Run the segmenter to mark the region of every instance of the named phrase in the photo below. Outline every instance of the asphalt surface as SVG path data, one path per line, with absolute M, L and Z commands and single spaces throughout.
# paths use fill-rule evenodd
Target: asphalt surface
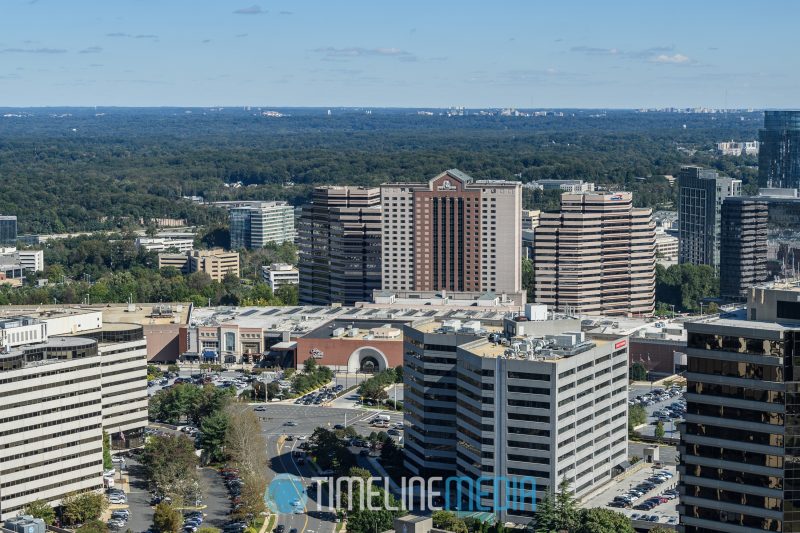
M 659 445 L 659 460 L 666 465 L 676 465 L 677 454 L 677 450 L 675 446 L 663 445 Z M 651 443 L 640 443 L 631 441 L 629 444 L 629 456 L 635 455 L 641 458 L 644 458 L 644 448 L 655 446 Z
M 139 533 L 147 531 L 153 525 L 153 508 L 149 506 L 150 497 L 144 477 L 144 469 L 136 460 L 132 458 L 127 459 L 130 489 L 128 496 L 128 506 L 130 513 L 130 518 L 127 525 L 128 528 L 135 533 Z
M 375 430 L 367 421 L 379 413 L 389 414 L 392 422 L 402 422 L 402 413 L 397 413 L 363 409 L 352 409 L 318 406 L 306 406 L 281 403 L 271 403 L 266 405 L 267 411 L 255 412 L 262 420 L 262 431 L 267 440 L 267 452 L 270 468 L 268 474 L 268 480 L 279 474 L 289 473 L 302 478 L 304 487 L 309 487 L 315 474 L 307 464 L 299 465 L 291 453 L 304 441 L 296 437 L 310 437 L 317 427 L 332 429 L 337 424 L 353 426 L 360 434 L 365 436 Z M 324 508 L 327 501 L 315 502 L 316 490 L 310 492 L 305 514 L 279 514 L 275 525 L 284 525 L 287 533 L 294 528 L 299 533 L 333 533 L 336 525 L 335 515 Z M 358 466 L 371 467 L 364 457 L 357 456 Z M 291 436 L 292 440 L 286 440 L 286 436 Z
M 128 493 L 128 508 L 130 512 L 130 518 L 125 528 L 135 533 L 143 533 L 152 527 L 154 508 L 149 505 L 151 497 L 145 480 L 143 467 L 133 458 L 128 458 L 127 461 L 130 489 Z M 202 511 L 204 515 L 204 525 L 220 528 L 231 520 L 229 516 L 230 504 L 227 491 L 221 478 L 214 469 L 205 468 L 198 471 L 202 496 L 205 507 Z
M 662 409 L 668 406 L 672 403 L 683 399 L 683 394 L 673 397 L 665 401 L 656 403 L 649 406 L 645 406 L 648 415 L 646 427 L 639 429 L 638 434 L 654 436 L 657 419 L 652 415 L 656 411 Z M 669 437 L 680 438 L 680 433 L 677 428 L 678 419 L 673 419 L 668 422 L 664 422 L 665 436 Z M 629 398 L 634 400 L 636 396 L 652 391 L 652 388 L 647 386 L 638 386 L 629 388 Z

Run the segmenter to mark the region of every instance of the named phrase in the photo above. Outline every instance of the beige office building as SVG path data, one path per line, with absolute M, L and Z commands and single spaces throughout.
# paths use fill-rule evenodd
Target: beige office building
M 534 302 L 579 313 L 599 314 L 619 316 L 650 314 L 654 311 L 655 289 L 655 227 L 650 209 L 633 208 L 631 192 L 563 194 L 561 213 L 542 213 L 539 227 L 535 230 L 534 259 Z
M 521 231 L 522 227 L 521 184 L 517 182 L 494 180 L 475 180 L 461 171 L 452 168 L 423 183 L 393 183 L 380 186 L 383 212 L 382 254 L 382 289 L 390 291 L 417 291 L 488 292 L 518 296 L 521 292 Z
M 240 273 L 240 258 L 238 252 L 228 252 L 218 249 L 198 250 L 190 251 L 184 254 L 164 253 L 158 254 L 159 268 L 173 267 L 185 274 L 201 271 L 208 273 L 212 280 L 221 282 L 227 274 L 231 273 L 238 277 Z

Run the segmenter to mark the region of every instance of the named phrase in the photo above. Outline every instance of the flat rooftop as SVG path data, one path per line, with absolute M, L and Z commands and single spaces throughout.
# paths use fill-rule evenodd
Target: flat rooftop
M 384 321 L 354 320 L 334 320 L 319 327 L 305 335 L 304 338 L 324 339 L 327 338 L 339 338 L 345 340 L 363 340 L 370 335 L 372 329 L 387 327 L 397 329 L 401 334 L 400 336 L 389 338 L 380 338 L 374 337 L 374 340 L 391 341 L 402 341 L 402 326 L 406 321 L 394 321 L 390 322 Z M 333 337 L 334 330 L 341 329 L 347 330 L 350 326 L 354 329 L 358 328 L 358 334 L 354 336 L 346 335 L 340 335 L 337 337 Z
M 444 321 L 438 320 L 432 320 L 432 321 L 414 325 L 414 328 L 419 331 L 425 333 L 433 333 L 439 331 L 444 325 Z M 480 322 L 480 328 L 482 332 L 489 333 L 499 333 L 503 332 L 503 327 L 499 325 L 488 324 L 479 319 L 471 319 Z M 469 334 L 469 331 L 459 331 L 456 333 L 465 334 Z M 462 322 L 461 326 L 463 327 L 466 322 Z
M 296 306 L 272 307 L 206 307 L 194 308 L 191 319 L 191 325 L 216 327 L 225 323 L 245 328 L 260 328 L 266 331 L 289 331 L 299 336 L 312 335 L 323 335 L 314 331 L 325 325 L 324 339 L 329 336 L 327 323 L 333 320 L 346 324 L 358 322 L 375 323 L 377 327 L 394 322 L 411 322 L 428 318 L 443 320 L 447 319 L 474 320 L 482 321 L 487 320 L 499 321 L 512 314 L 491 309 L 483 311 L 479 308 L 463 309 L 422 307 L 418 308 L 409 308 L 395 304 L 374 304 L 363 307 Z
M 612 342 L 611 340 L 586 337 L 584 341 L 570 346 L 547 346 L 541 351 L 536 351 L 534 360 L 551 362 L 566 361 L 577 355 L 592 351 Z M 552 339 L 554 335 L 545 336 L 517 337 L 512 338 L 509 345 L 491 342 L 486 338 L 478 340 L 463 347 L 473 354 L 481 357 L 492 358 L 506 357 L 506 353 L 515 343 L 544 338 Z M 519 356 L 508 356 L 509 359 L 526 359 L 521 351 Z M 566 331 L 562 334 L 574 333 Z M 571 350 L 577 350 L 574 354 Z
M 69 305 L 11 306 L 0 306 L 0 318 L 21 315 L 43 319 L 71 316 L 99 312 L 103 313 L 103 323 L 112 322 L 131 323 L 141 325 L 152 325 L 157 324 L 161 325 L 174 323 L 174 318 L 169 316 L 157 317 L 151 316 L 154 306 L 171 305 L 173 316 L 178 318 L 181 324 L 187 324 L 189 316 L 189 303 L 139 303 L 133 304 L 132 311 L 128 310 L 128 304 Z
M 36 319 L 55 318 L 93 313 L 97 311 L 93 309 L 83 308 L 77 306 L 0 306 L 0 320 L 10 320 L 23 317 Z
M 186 302 L 164 303 L 139 303 L 133 304 L 133 310 L 129 311 L 128 304 L 105 304 L 94 306 L 88 306 L 85 308 L 103 312 L 103 322 L 111 322 L 131 323 L 145 326 L 150 325 L 159 325 L 174 324 L 176 317 L 179 324 L 188 324 L 190 303 Z M 153 316 L 153 308 L 159 306 L 167 306 L 171 306 L 173 316 Z

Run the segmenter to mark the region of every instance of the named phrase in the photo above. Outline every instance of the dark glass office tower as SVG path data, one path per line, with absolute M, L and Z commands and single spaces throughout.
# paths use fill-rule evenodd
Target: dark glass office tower
M 783 194 L 748 197 L 729 197 L 725 199 L 721 209 L 720 236 L 720 292 L 722 297 L 734 301 L 743 301 L 746 297 L 748 288 L 768 280 L 780 278 L 794 278 L 800 270 L 800 197 L 796 197 L 788 190 L 782 190 Z
M 298 227 L 299 273 L 300 277 L 299 300 L 302 305 L 328 305 L 334 303 L 351 306 L 356 302 L 372 301 L 372 292 L 381 286 L 381 218 L 380 188 L 329 186 L 314 189 L 312 204 L 303 207 Z
M 0 248 L 9 247 L 16 247 L 17 239 L 17 216 L 0 216 Z
M 759 183 L 760 187 L 781 188 L 800 188 L 800 111 L 765 111 L 764 128 L 759 131 L 760 146 L 759 151 Z
M 720 250 L 720 295 L 724 298 L 732 300 L 746 300 L 747 289 L 767 280 L 767 257 L 768 213 L 769 209 L 767 200 L 756 197 L 727 197 L 721 207 Z
M 783 285 L 779 287 L 763 286 L 750 289 L 746 314 L 729 318 L 714 318 L 685 324 L 688 334 L 687 405 L 686 422 L 681 426 L 679 503 L 680 531 L 687 533 L 754 533 L 766 531 L 800 533 L 800 285 Z
M 716 171 L 692 166 L 686 166 L 681 168 L 678 178 L 679 196 L 678 214 L 679 218 L 679 262 L 710 266 L 719 269 L 720 225 L 720 212 L 724 198 L 741 195 L 741 180 L 719 175 Z

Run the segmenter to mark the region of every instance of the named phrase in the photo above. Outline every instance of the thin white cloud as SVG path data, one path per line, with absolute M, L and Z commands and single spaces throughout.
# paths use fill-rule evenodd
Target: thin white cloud
M 131 34 L 120 32 L 114 32 L 106 34 L 107 37 L 121 38 L 144 39 L 158 39 L 158 35 L 150 34 Z
M 247 7 L 238 9 L 233 12 L 234 14 L 249 15 L 256 15 L 266 13 L 259 5 L 254 5 Z
M 99 53 L 103 51 L 103 48 L 98 46 L 91 46 L 86 48 L 79 51 L 80 54 L 90 54 Z
M 677 53 L 672 55 L 665 54 L 661 54 L 654 57 L 649 60 L 654 63 L 669 64 L 685 64 L 691 62 L 690 58 L 680 53 Z
M 68 51 L 65 49 L 47 48 L 3 48 L 5 49 L 0 49 L 0 53 L 11 53 L 34 54 L 58 54 L 65 53 Z
M 391 47 L 382 47 L 374 48 L 354 47 L 338 48 L 332 47 L 316 48 L 314 51 L 321 54 L 328 59 L 338 59 L 368 57 L 389 57 L 396 58 L 402 61 L 416 61 L 417 59 L 415 55 L 407 51 Z
M 588 55 L 618 55 L 622 52 L 617 48 L 606 48 L 583 46 L 575 46 L 569 49 L 571 52 L 582 53 Z

